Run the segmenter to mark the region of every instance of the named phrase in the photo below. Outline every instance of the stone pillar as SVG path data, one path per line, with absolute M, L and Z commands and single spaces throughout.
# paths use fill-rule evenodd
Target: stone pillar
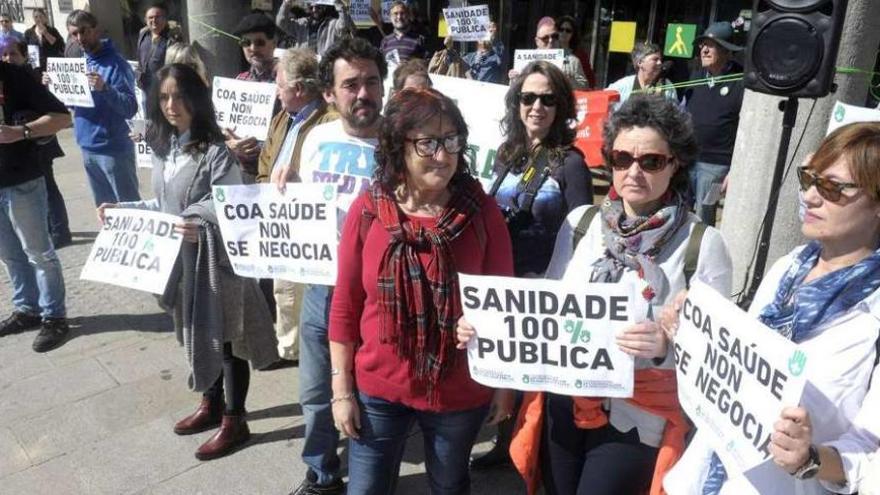
M 237 24 L 249 11 L 249 2 L 242 2 L 238 0 L 187 0 L 186 5 L 187 19 L 183 20 L 187 27 L 191 43 L 198 45 L 210 76 L 234 77 L 240 71 L 241 50 L 236 41 L 229 37 L 212 31 L 205 24 L 230 34 Z
M 735 295 L 744 289 L 749 268 L 756 246 L 769 195 L 778 194 L 779 198 L 766 266 L 768 270 L 776 260 L 803 242 L 798 215 L 797 184 L 795 169 L 807 155 L 816 149 L 824 136 L 835 101 L 859 105 L 864 105 L 870 76 L 859 74 L 838 74 L 835 78 L 838 88 L 836 92 L 814 102 L 808 98 L 800 100 L 798 119 L 792 133 L 788 160 L 792 165 L 784 177 L 782 187 L 776 191 L 770 190 L 782 126 L 782 112 L 778 110 L 778 103 L 784 99 L 747 90 L 744 98 L 723 214 L 721 229 L 732 255 L 734 271 L 733 288 Z M 837 60 L 837 67 L 853 67 L 870 70 L 874 64 L 877 46 L 880 42 L 880 2 L 872 0 L 850 0 L 848 7 Z M 798 141 L 803 133 L 803 137 L 798 149 Z

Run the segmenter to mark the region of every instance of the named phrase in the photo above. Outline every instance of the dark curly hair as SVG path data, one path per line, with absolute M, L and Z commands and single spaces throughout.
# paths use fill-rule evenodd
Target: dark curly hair
M 505 98 L 506 113 L 501 122 L 501 130 L 506 139 L 498 148 L 498 158 L 500 162 L 511 164 L 523 164 L 533 149 L 520 116 L 520 96 L 523 84 L 527 77 L 537 73 L 545 76 L 549 81 L 557 100 L 554 119 L 547 135 L 541 143 L 542 148 L 556 154 L 560 154 L 569 148 L 574 141 L 576 130 L 568 122 L 576 117 L 576 108 L 571 84 L 560 69 L 546 61 L 537 61 L 529 64 L 523 70 L 512 82 Z M 514 171 L 518 173 L 517 166 L 514 165 Z
M 334 71 L 335 61 L 340 58 L 350 62 L 356 59 L 360 59 L 371 60 L 375 62 L 382 79 L 386 79 L 388 68 L 385 59 L 381 52 L 374 46 L 364 39 L 359 37 L 349 38 L 346 37 L 340 40 L 329 48 L 321 58 L 318 74 L 321 82 L 325 89 L 331 89 L 334 84 Z
M 667 143 L 672 154 L 678 164 L 678 168 L 670 181 L 670 188 L 684 194 L 688 188 L 688 170 L 695 158 L 698 151 L 698 146 L 689 114 L 683 111 L 673 102 L 660 95 L 650 94 L 637 94 L 632 96 L 615 111 L 606 122 L 603 131 L 603 144 L 602 151 L 606 166 L 610 174 L 610 158 L 613 144 L 620 132 L 637 127 L 650 128 L 657 132 Z
M 406 88 L 396 93 L 387 104 L 384 118 L 380 127 L 378 145 L 375 151 L 375 160 L 374 179 L 389 191 L 393 191 L 402 181 L 406 172 L 405 147 L 407 133 L 418 128 L 436 116 L 449 120 L 464 141 L 464 146 L 459 154 L 456 172 L 450 183 L 457 182 L 458 178 L 464 175 L 469 175 L 469 167 L 465 158 L 468 132 L 467 126 L 461 113 L 452 99 L 431 88 L 422 89 Z

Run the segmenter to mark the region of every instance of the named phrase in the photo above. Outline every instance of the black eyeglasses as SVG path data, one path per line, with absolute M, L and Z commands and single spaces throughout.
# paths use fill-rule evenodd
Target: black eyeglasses
M 546 44 L 550 42 L 550 40 L 554 40 L 554 41 L 559 39 L 559 33 L 554 33 L 540 37 L 536 38 Z
M 262 48 L 267 44 L 267 40 L 259 39 L 253 40 L 246 38 L 241 38 L 239 41 L 239 45 L 244 48 L 250 47 L 253 44 L 257 48 Z
M 674 157 L 656 153 L 645 153 L 637 157 L 627 151 L 617 150 L 611 150 L 611 161 L 610 165 L 612 169 L 620 171 L 627 170 L 631 167 L 634 162 L 638 164 L 641 169 L 646 172 L 656 172 L 661 170 L 674 160 Z
M 842 192 L 846 189 L 859 187 L 857 184 L 841 182 L 821 177 L 804 167 L 797 168 L 797 174 L 801 191 L 806 192 L 810 187 L 815 185 L 818 193 L 824 199 L 832 202 L 836 202 L 840 200 L 842 196 Z
M 406 139 L 406 141 L 413 143 L 417 155 L 423 157 L 433 157 L 441 146 L 448 154 L 457 154 L 462 150 L 465 144 L 465 140 L 463 136 L 457 134 L 440 138 L 432 138 L 428 137 L 424 138 Z
M 536 101 L 540 100 L 543 106 L 548 107 L 554 107 L 558 101 L 556 95 L 551 93 L 545 94 L 540 94 L 529 92 L 525 92 L 519 94 L 519 100 L 522 105 L 529 106 L 534 105 Z

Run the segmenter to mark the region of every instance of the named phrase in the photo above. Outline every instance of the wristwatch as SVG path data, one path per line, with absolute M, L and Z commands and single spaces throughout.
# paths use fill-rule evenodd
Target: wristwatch
M 818 449 L 814 445 L 810 445 L 809 450 L 809 456 L 806 462 L 792 474 L 796 479 L 805 480 L 812 478 L 817 474 L 821 466 Z
M 31 129 L 27 124 L 23 124 L 22 126 L 23 132 L 23 139 L 26 140 L 30 140 L 31 138 L 31 134 L 32 130 Z

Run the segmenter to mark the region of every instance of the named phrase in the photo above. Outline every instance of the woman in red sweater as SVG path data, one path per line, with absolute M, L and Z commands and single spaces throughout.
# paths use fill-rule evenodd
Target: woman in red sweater
M 380 132 L 373 186 L 354 202 L 345 220 L 339 247 L 339 273 L 330 311 L 329 333 L 332 370 L 332 412 L 337 429 L 350 437 L 348 495 L 393 493 L 408 432 L 416 422 L 422 431 L 430 491 L 434 494 L 461 494 L 469 491 L 468 455 L 484 419 L 493 424 L 511 415 L 512 393 L 486 388 L 470 379 L 465 353 L 455 348 L 455 322 L 462 313 L 456 272 L 512 276 L 512 252 L 506 225 L 498 207 L 471 175 L 463 155 L 467 139 L 467 126 L 453 101 L 433 89 L 404 89 L 389 102 Z

